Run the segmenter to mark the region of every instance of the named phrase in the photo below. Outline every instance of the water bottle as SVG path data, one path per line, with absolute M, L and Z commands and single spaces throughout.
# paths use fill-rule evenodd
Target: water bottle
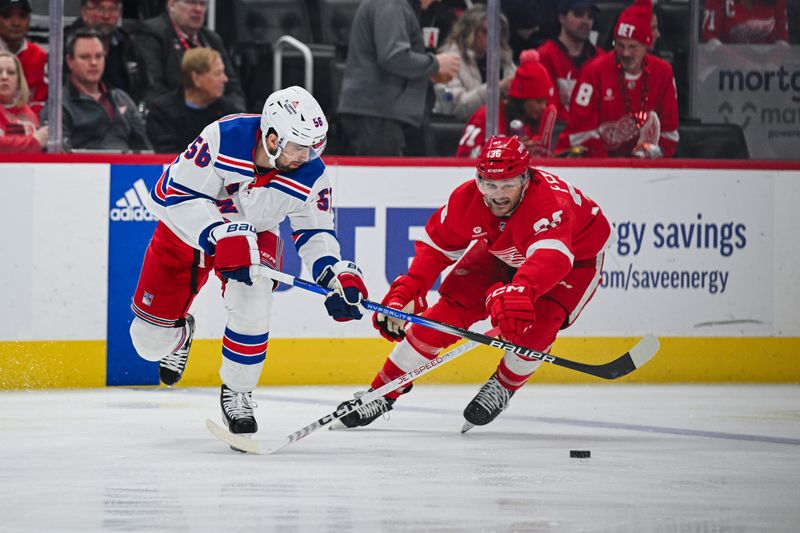
M 435 113 L 445 115 L 453 115 L 454 111 L 453 94 L 450 88 L 443 84 L 434 84 L 434 90 L 436 97 L 436 102 L 433 111 Z

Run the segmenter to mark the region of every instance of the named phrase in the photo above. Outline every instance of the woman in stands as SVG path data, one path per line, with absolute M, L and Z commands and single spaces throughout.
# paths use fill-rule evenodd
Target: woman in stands
M 447 99 L 452 98 L 452 102 L 443 103 L 440 97 L 433 111 L 437 113 L 454 115 L 460 119 L 467 119 L 480 107 L 485 103 L 487 92 L 486 80 L 487 70 L 487 14 L 485 5 L 477 4 L 465 12 L 455 24 L 440 52 L 457 53 L 461 58 L 461 65 L 457 76 L 443 84 L 436 84 L 435 89 L 440 96 L 446 89 Z M 515 72 L 509 40 L 509 28 L 507 19 L 501 14 L 500 59 L 500 95 L 505 97 Z
M 711 42 L 735 44 L 769 44 L 779 42 L 788 43 L 788 31 L 786 5 L 786 0 L 705 0 L 705 4 L 702 29 L 704 42 Z
M 37 117 L 28 105 L 29 89 L 22 71 L 22 67 L 16 55 L 6 51 L 0 51 L 0 153 L 32 153 L 41 152 L 47 141 L 48 133 L 47 127 L 39 127 L 39 121 Z
M 522 52 L 520 65 L 516 72 L 508 90 L 508 98 L 502 99 L 498 114 L 498 135 L 518 136 L 534 157 L 548 157 L 552 155 L 551 148 L 553 135 L 557 114 L 554 85 L 546 69 L 539 61 L 539 56 L 537 50 L 531 49 Z M 486 126 L 486 109 L 485 104 L 473 114 L 466 126 L 456 153 L 456 157 L 476 157 L 480 153 L 484 143 Z

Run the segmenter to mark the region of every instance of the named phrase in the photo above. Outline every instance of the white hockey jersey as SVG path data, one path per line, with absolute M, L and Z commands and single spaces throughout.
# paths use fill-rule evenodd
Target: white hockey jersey
M 324 267 L 340 260 L 340 249 L 335 231 L 331 183 L 322 160 L 318 158 L 304 164 L 295 170 L 284 172 L 273 170 L 262 176 L 256 176 L 253 160 L 256 145 L 260 142 L 260 115 L 240 114 L 225 117 L 207 126 L 192 144 L 167 167 L 150 194 L 150 211 L 188 245 L 212 255 L 215 247 L 208 240 L 211 229 L 223 222 L 245 220 L 254 225 L 257 232 L 269 231 L 277 234 L 279 224 L 288 217 L 293 231 L 292 235 L 297 251 L 316 279 Z

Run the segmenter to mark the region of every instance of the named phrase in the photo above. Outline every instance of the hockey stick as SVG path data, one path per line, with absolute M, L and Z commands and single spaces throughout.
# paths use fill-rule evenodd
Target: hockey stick
M 420 366 L 375 390 L 366 392 L 352 403 L 324 416 L 278 441 L 270 442 L 247 438 L 231 433 L 221 426 L 206 418 L 206 427 L 215 436 L 233 448 L 248 453 L 270 455 L 303 438 L 336 420 L 354 411 L 360 407 L 381 397 L 401 387 L 409 382 L 458 357 L 480 345 L 480 343 L 473 341 L 468 341 Z M 491 329 L 488 333 L 495 332 Z
M 586 374 L 609 380 L 616 379 L 626 375 L 647 363 L 659 350 L 659 341 L 653 334 L 646 335 L 629 351 L 610 362 L 598 365 L 585 364 L 535 350 L 468 330 L 449 325 L 417 315 L 408 313 L 367 300 L 363 300 L 359 303 L 366 309 L 473 341 L 489 346 L 512 352 L 523 358 L 539 360 Z M 274 280 L 326 296 L 331 290 L 314 283 L 265 267 L 261 267 L 260 273 Z

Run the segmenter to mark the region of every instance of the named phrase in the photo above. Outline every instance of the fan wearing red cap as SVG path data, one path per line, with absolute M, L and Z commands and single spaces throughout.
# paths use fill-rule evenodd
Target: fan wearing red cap
M 517 137 L 492 136 L 483 147 L 476 162 L 476 176 L 454 189 L 446 203 L 428 219 L 423 237 L 415 244 L 416 254 L 406 274 L 396 277 L 382 302 L 386 307 L 421 312 L 424 317 L 465 329 L 488 317 L 497 329 L 489 333 L 536 350 L 547 351 L 561 329 L 572 324 L 595 291 L 601 276 L 604 249 L 611 235 L 610 225 L 598 205 L 581 191 L 552 174 L 531 167 L 531 155 Z M 376 313 L 373 324 L 385 338 L 397 343 L 370 385 L 375 389 L 437 357 L 441 350 L 458 340 L 456 336 L 414 324 L 406 327 L 402 320 Z M 495 371 L 464 410 L 465 429 L 490 423 L 506 408 L 515 391 L 524 385 L 541 362 L 506 351 Z M 359 408 L 339 420 L 344 427 L 366 426 L 391 409 L 398 397 L 411 389 L 406 387 L 359 407 L 357 399 L 342 404 Z M 444 269 L 453 266 L 439 287 L 439 300 L 428 309 L 424 299 Z
M 531 49 L 523 52 L 520 57 L 521 64 L 517 69 L 508 91 L 508 98 L 501 102 L 498 114 L 498 134 L 509 136 L 517 136 L 534 157 L 547 157 L 552 155 L 550 148 L 557 114 L 554 85 L 547 71 L 539 61 L 539 56 L 536 50 Z M 456 157 L 476 157 L 481 151 L 484 144 L 486 125 L 486 109 L 485 105 L 476 111 L 468 121 L 456 152 Z
M 678 140 L 678 111 L 674 75 L 670 64 L 649 53 L 648 49 L 653 41 L 652 24 L 652 5 L 650 0 L 637 0 L 622 12 L 615 27 L 613 52 L 596 59 L 587 65 L 579 77 L 572 95 L 567 132 L 571 146 L 583 146 L 591 157 L 636 157 L 651 158 L 674 155 Z

